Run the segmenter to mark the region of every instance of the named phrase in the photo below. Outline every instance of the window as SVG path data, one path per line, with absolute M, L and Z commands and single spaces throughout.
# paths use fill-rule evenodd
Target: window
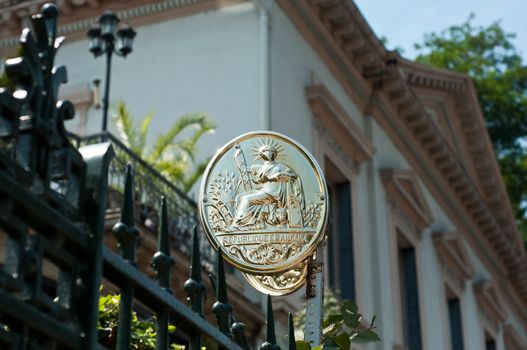
M 416 261 L 416 255 L 415 248 L 409 242 L 405 240 L 401 233 L 398 233 L 399 246 L 398 247 L 398 253 L 400 280 L 400 286 L 401 304 L 403 327 L 404 342 L 408 350 L 422 350 L 420 319 L 419 298 L 418 287 Z
M 485 349 L 488 350 L 495 350 L 497 349 L 495 340 L 489 335 L 487 333 L 485 343 Z
M 473 278 L 475 273 L 462 237 L 458 231 L 437 231 L 432 234 L 432 238 L 436 249 L 438 261 L 441 267 L 442 273 L 442 278 L 445 285 L 445 309 L 444 328 L 449 331 L 450 349 L 455 350 L 464 349 L 465 340 L 463 330 L 463 306 L 461 300 L 465 290 L 466 282 Z
M 448 310 L 449 324 L 451 344 L 451 350 L 464 350 L 463 335 L 462 323 L 460 302 L 458 298 L 452 297 L 447 300 Z
M 325 165 L 330 201 L 331 213 L 328 243 L 328 265 L 329 285 L 332 289 L 340 291 L 341 297 L 345 299 L 356 300 L 355 285 L 355 273 L 353 247 L 352 210 L 351 184 L 349 181 L 330 160 L 326 158 Z
M 434 220 L 430 209 L 421 190 L 417 176 L 411 170 L 395 168 L 380 169 L 381 179 L 386 190 L 388 208 L 390 212 L 389 235 L 391 246 L 391 261 L 393 270 L 392 279 L 394 287 L 393 293 L 395 310 L 395 322 L 397 326 L 396 345 L 409 350 L 421 350 L 423 346 L 423 336 L 421 325 L 418 266 L 418 245 L 423 232 Z

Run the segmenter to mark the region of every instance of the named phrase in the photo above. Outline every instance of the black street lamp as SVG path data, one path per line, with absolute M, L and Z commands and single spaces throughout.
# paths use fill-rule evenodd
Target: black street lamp
M 114 53 L 119 56 L 126 57 L 132 50 L 133 39 L 136 35 L 135 29 L 127 26 L 117 30 L 119 19 L 116 14 L 110 11 L 106 11 L 98 20 L 98 25 L 91 28 L 87 33 L 89 40 L 89 50 L 97 57 L 106 54 L 106 69 L 105 90 L 103 100 L 103 114 L 102 131 L 107 131 L 107 124 L 109 101 L 109 91 L 111 68 L 111 58 Z

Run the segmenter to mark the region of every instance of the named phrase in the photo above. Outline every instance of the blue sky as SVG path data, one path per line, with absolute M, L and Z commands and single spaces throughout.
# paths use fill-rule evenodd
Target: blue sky
M 388 40 L 388 49 L 399 47 L 404 49 L 403 56 L 409 58 L 415 57 L 416 52 L 412 45 L 417 42 L 422 42 L 424 33 L 431 32 L 438 32 L 454 24 L 461 24 L 469 17 L 470 13 L 475 13 L 474 25 L 487 25 L 497 20 L 501 20 L 502 27 L 508 32 L 515 32 L 517 36 L 514 42 L 522 54 L 524 61 L 527 61 L 527 0 L 381 0 L 354 0 L 377 36 L 385 36 Z

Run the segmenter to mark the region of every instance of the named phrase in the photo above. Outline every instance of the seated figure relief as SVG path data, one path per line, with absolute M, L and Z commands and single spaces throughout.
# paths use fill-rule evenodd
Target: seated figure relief
M 305 207 L 305 203 L 301 180 L 293 169 L 287 165 L 277 161 L 280 150 L 274 143 L 263 143 L 256 151 L 256 160 L 262 160 L 264 164 L 254 164 L 248 170 L 241 150 L 235 154 L 235 162 L 244 180 L 243 184 L 246 191 L 241 193 L 236 197 L 234 218 L 228 230 L 242 230 L 263 229 L 269 226 L 281 228 L 303 228 L 303 211 Z

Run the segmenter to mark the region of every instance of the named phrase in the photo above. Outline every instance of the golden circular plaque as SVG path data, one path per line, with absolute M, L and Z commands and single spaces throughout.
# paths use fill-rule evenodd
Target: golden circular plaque
M 323 175 L 313 156 L 303 146 L 291 139 L 278 133 L 263 131 L 244 134 L 230 141 L 216 153 L 206 168 L 201 184 L 198 207 L 201 221 L 208 238 L 215 249 L 222 249 L 224 258 L 241 271 L 254 275 L 277 275 L 298 268 L 312 254 L 323 239 L 327 223 L 328 211 L 327 188 Z

